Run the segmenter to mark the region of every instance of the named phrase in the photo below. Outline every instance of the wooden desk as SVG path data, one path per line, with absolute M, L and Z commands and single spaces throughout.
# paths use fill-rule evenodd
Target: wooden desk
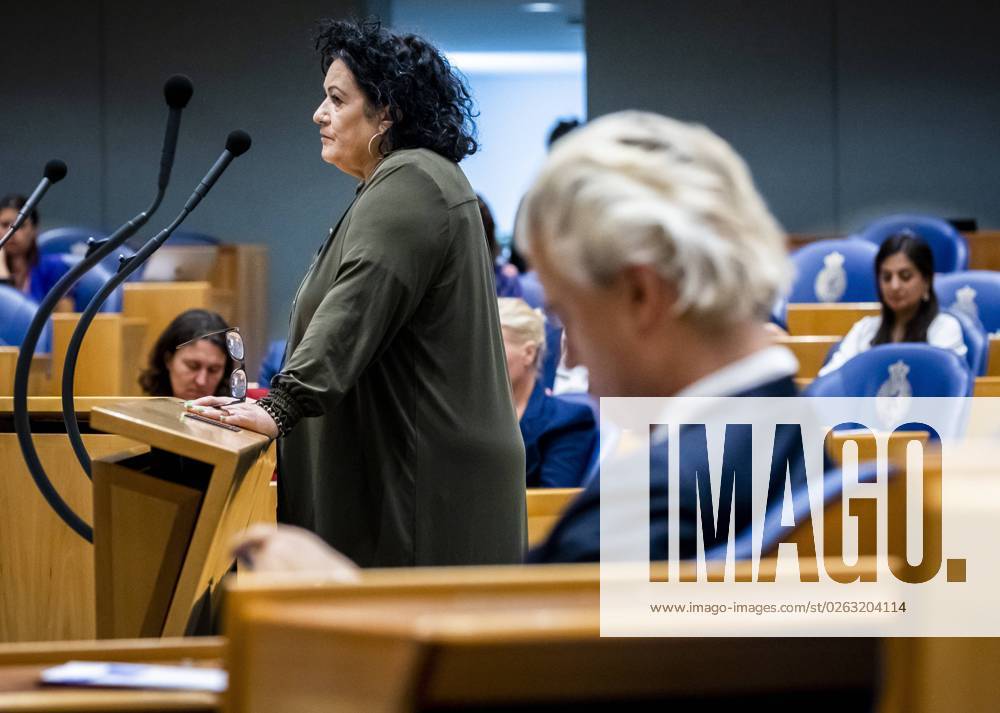
M 1000 337 L 996 336 L 989 336 L 989 343 L 988 359 L 987 372 L 986 376 L 1000 376 Z
M 976 377 L 973 395 L 976 397 L 1000 397 L 1000 376 L 989 376 L 985 377 Z
M 149 446 L 149 452 L 140 456 L 108 457 L 93 461 L 94 545 L 96 572 L 97 636 L 101 638 L 130 638 L 140 636 L 178 636 L 188 632 L 193 619 L 210 622 L 217 602 L 216 589 L 233 564 L 230 547 L 233 537 L 249 525 L 253 513 L 267 506 L 276 450 L 269 438 L 240 428 L 233 431 L 186 417 L 181 401 L 172 397 L 105 405 L 92 410 L 91 421 L 95 428 L 127 437 Z
M 146 363 L 146 354 L 142 350 L 147 338 L 147 322 L 145 318 L 131 317 L 116 313 L 98 313 L 90 325 L 78 356 L 74 392 L 78 396 L 142 396 L 138 378 Z M 52 367 L 53 395 L 61 394 L 63 366 L 70 339 L 79 322 L 80 314 L 76 313 L 53 314 Z
M 227 614 L 229 689 L 227 711 L 323 710 L 379 712 L 474 706 L 562 705 L 659 700 L 677 697 L 766 696 L 771 693 L 874 688 L 878 642 L 871 639 L 740 639 L 600 638 L 599 633 L 599 569 L 597 565 L 539 565 L 520 567 L 484 567 L 367 571 L 359 584 L 335 584 L 305 577 L 293 582 L 242 575 L 229 591 Z
M 529 546 L 537 545 L 545 539 L 557 521 L 574 497 L 580 493 L 581 488 L 528 488 L 526 498 Z
M 969 250 L 969 270 L 987 270 L 1000 271 L 1000 230 L 980 230 L 980 231 L 964 233 Z
M 842 339 L 838 336 L 786 336 L 777 338 L 776 343 L 788 348 L 792 351 L 799 363 L 799 369 L 796 376 L 800 378 L 813 378 L 817 376 L 819 370 L 822 366 L 830 349 Z
M 882 312 L 879 303 L 792 303 L 787 306 L 787 322 L 789 334 L 795 336 L 814 336 L 818 335 L 843 337 L 858 320 L 866 316 L 878 315 Z
M 28 396 L 46 396 L 55 395 L 56 384 L 52 378 L 52 362 L 50 354 L 36 354 L 33 358 L 29 377 Z M 19 351 L 17 347 L 0 346 L 0 397 L 12 396 L 17 362 Z
M 123 303 L 123 317 L 143 319 L 147 322 L 145 338 L 139 350 L 144 362 L 161 333 L 177 315 L 189 309 L 204 309 L 218 312 L 229 324 L 233 325 L 233 294 L 229 291 L 215 287 L 209 282 L 133 282 L 124 284 Z
M 268 250 L 267 245 L 240 243 L 220 245 L 217 260 L 207 281 L 216 288 L 231 295 L 230 325 L 240 326 L 246 345 L 247 372 L 252 381 L 256 379 L 267 344 L 268 324 Z
M 0 642 L 90 639 L 95 637 L 94 547 L 71 531 L 51 509 L 37 489 L 25 466 L 13 427 L 11 397 L 2 397 L 0 401 L 0 519 L 3 529 L 0 538 Z M 92 500 L 91 482 L 81 470 L 65 435 L 61 414 L 61 402 L 57 397 L 28 399 L 36 434 L 34 438 L 40 459 L 58 492 L 85 521 L 92 521 Z M 89 411 L 94 405 L 122 399 L 77 399 L 77 407 L 87 449 L 94 458 L 122 452 L 135 454 L 146 450 L 136 442 L 123 437 L 92 432 L 89 428 Z
M 112 642 L 91 641 L 9 645 L 0 645 L 0 708 L 4 713 L 82 711 L 176 711 L 205 712 L 218 710 L 221 704 L 219 695 L 208 693 L 101 689 L 78 687 L 44 687 L 37 683 L 42 670 L 72 660 L 175 664 L 183 661 L 202 666 L 220 666 L 223 655 L 224 640 L 217 638 L 151 640 L 120 640 Z

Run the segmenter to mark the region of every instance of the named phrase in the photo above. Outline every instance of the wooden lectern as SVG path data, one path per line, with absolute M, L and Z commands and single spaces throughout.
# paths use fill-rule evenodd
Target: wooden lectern
M 213 616 L 217 585 L 233 565 L 229 547 L 234 535 L 256 519 L 268 519 L 260 504 L 269 502 L 269 485 L 275 465 L 275 450 L 266 436 L 240 429 L 233 430 L 187 417 L 179 399 L 157 398 L 93 409 L 90 422 L 95 429 L 124 436 L 149 446 L 148 454 L 112 456 L 93 462 L 95 566 L 98 638 L 123 638 L 173 636 L 204 629 Z

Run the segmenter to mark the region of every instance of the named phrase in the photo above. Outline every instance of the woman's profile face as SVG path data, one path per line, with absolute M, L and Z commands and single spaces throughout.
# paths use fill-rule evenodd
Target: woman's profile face
M 25 256 L 37 239 L 37 228 L 32 220 L 28 218 L 19 230 L 12 235 L 4 247 L 4 251 L 11 256 Z M 0 235 L 4 234 L 13 223 L 18 214 L 17 208 L 7 207 L 0 210 Z
M 206 339 L 202 339 L 180 348 L 175 352 L 167 356 L 165 360 L 170 379 L 172 395 L 183 400 L 192 400 L 216 393 L 225 370 L 227 357 L 217 345 Z
M 905 313 L 914 311 L 930 288 L 929 282 L 912 262 L 904 253 L 900 252 L 889 256 L 882 262 L 879 272 L 879 284 L 883 300 L 887 306 L 895 313 Z
M 332 63 L 323 81 L 324 98 L 314 114 L 313 120 L 320 128 L 322 159 L 348 174 L 365 180 L 379 160 L 379 138 L 372 141 L 372 137 L 386 129 L 387 122 L 380 122 L 379 112 L 368 116 L 366 98 L 346 64 L 338 59 Z

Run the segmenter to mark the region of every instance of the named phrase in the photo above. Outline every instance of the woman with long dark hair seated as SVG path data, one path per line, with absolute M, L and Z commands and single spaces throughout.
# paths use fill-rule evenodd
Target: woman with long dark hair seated
M 229 394 L 229 376 L 233 365 L 228 356 L 224 331 L 229 327 L 218 313 L 199 309 L 190 309 L 178 315 L 159 336 L 150 353 L 148 366 L 141 374 L 139 382 L 145 394 L 152 396 L 171 396 L 186 400 L 193 400 L 204 396 Z
M 934 273 L 933 255 L 928 244 L 911 232 L 902 232 L 883 241 L 875 260 L 875 274 L 882 311 L 882 315 L 865 317 L 854 324 L 831 359 L 819 372 L 820 376 L 833 372 L 854 356 L 876 345 L 903 342 L 921 342 L 952 351 L 964 358 L 967 351 L 960 323 L 955 317 L 940 311 L 933 285 Z
M 38 274 L 39 256 L 37 241 L 39 217 L 37 209 L 32 209 L 21 227 L 13 234 L 0 254 L 2 261 L 0 268 L 3 276 L 14 288 L 40 302 L 45 294 Z M 0 198 L 0 234 L 4 233 L 13 223 L 19 212 L 27 202 L 27 198 L 19 194 L 8 194 Z

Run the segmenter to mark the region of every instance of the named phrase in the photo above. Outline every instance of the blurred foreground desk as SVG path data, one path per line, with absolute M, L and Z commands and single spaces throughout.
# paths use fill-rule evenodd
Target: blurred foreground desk
M 121 712 L 142 711 L 178 711 L 205 712 L 218 710 L 220 704 L 219 695 L 208 693 L 101 689 L 78 687 L 44 687 L 37 683 L 42 670 L 71 660 L 127 662 L 176 665 L 182 662 L 200 666 L 221 666 L 223 640 L 216 638 L 149 640 L 124 640 L 112 642 L 65 642 L 54 644 L 0 645 L 0 711 L 7 713 L 81 711 Z
M 97 630 L 98 638 L 128 638 L 146 636 L 177 636 L 207 629 L 212 620 L 217 586 L 231 568 L 230 542 L 270 500 L 270 483 L 275 463 L 275 450 L 267 436 L 239 429 L 232 430 L 186 417 L 180 399 L 154 398 L 94 408 L 90 419 L 94 428 L 138 441 L 149 448 L 141 455 L 110 456 L 94 462 L 94 541 L 96 572 Z
M 515 706 L 574 705 L 708 699 L 809 695 L 816 704 L 842 694 L 850 700 L 870 702 L 877 675 L 877 639 L 644 638 L 599 638 L 599 566 L 589 564 L 382 570 L 364 571 L 360 582 L 349 584 L 300 577 L 296 579 L 241 575 L 229 589 L 227 604 L 227 666 L 231 678 L 226 710 L 243 713 L 326 710 L 369 713 L 461 708 L 500 710 Z
M 69 529 L 43 499 L 25 467 L 13 426 L 11 397 L 0 397 L 0 605 L 0 642 L 90 639 L 95 637 L 93 547 Z M 78 464 L 64 431 L 60 399 L 53 397 L 29 398 L 35 444 L 42 462 L 59 493 L 84 520 L 90 522 L 92 513 L 91 483 Z M 146 450 L 135 441 L 116 435 L 94 433 L 89 426 L 90 408 L 103 403 L 122 401 L 117 397 L 112 399 L 80 398 L 76 402 L 85 444 L 93 458 L 123 452 L 134 455 Z

